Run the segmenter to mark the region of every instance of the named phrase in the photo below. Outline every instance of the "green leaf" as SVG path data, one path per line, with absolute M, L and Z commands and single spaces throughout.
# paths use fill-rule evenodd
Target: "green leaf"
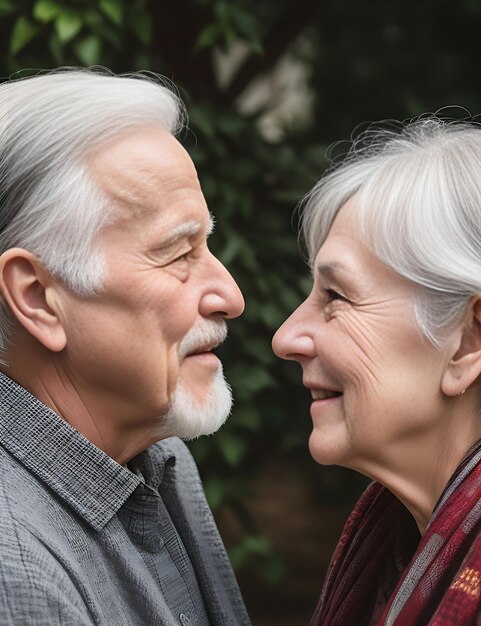
M 228 377 L 232 384 L 235 394 L 243 400 L 247 400 L 260 391 L 269 387 L 275 387 L 275 381 L 267 370 L 257 365 L 248 365 L 238 364 L 228 369 Z
M 105 22 L 104 18 L 99 11 L 95 10 L 87 9 L 82 9 L 82 19 L 84 24 L 89 27 L 92 31 L 96 32 L 100 26 Z
M 86 37 L 75 44 L 75 52 L 80 61 L 87 66 L 98 64 L 101 58 L 101 44 L 98 38 L 93 35 Z
M 468 0 L 466 7 L 468 11 L 479 14 L 481 11 L 481 6 L 479 0 Z
M 267 538 L 259 535 L 255 536 L 249 535 L 243 539 L 241 543 L 229 549 L 228 554 L 232 565 L 235 570 L 240 569 L 252 556 L 256 557 L 256 569 L 261 565 L 263 570 L 268 563 L 272 563 L 271 568 L 278 566 L 280 559 L 273 553 L 271 544 Z
M 59 65 L 61 65 L 63 61 L 63 48 L 58 36 L 55 32 L 49 39 L 49 48 L 52 55 L 55 61 Z
M 228 50 L 238 38 L 237 34 L 233 27 L 229 26 L 224 26 L 223 34 L 225 45 L 225 46 Z
M 237 9 L 233 14 L 234 21 L 237 31 L 248 44 L 251 50 L 259 54 L 263 53 L 263 48 L 259 34 L 258 21 L 248 12 L 237 7 Z
M 301 299 L 300 295 L 287 285 L 285 284 L 282 289 L 279 293 L 279 296 L 288 313 L 292 312 L 296 308 L 299 306 Z
M 39 27 L 24 16 L 20 16 L 16 21 L 12 31 L 9 49 L 11 54 L 14 55 L 24 48 L 36 35 L 38 33 Z
M 78 34 L 82 27 L 82 20 L 77 16 L 71 13 L 62 13 L 55 19 L 55 27 L 61 43 L 65 44 L 74 38 Z
M 239 256 L 239 261 L 247 271 L 252 272 L 252 274 L 257 275 L 260 270 L 259 264 L 257 261 L 255 252 L 249 245 L 245 244 L 242 247 L 241 253 Z M 227 207 L 223 206 L 224 210 Z
M 228 549 L 228 555 L 232 566 L 234 571 L 238 571 L 242 567 L 246 561 L 249 555 L 243 544 L 240 544 Z
M 247 536 L 244 542 L 244 546 L 250 553 L 259 554 L 266 554 L 271 550 L 271 545 L 269 541 L 266 537 L 262 536 Z
M 190 110 L 189 114 L 191 125 L 198 128 L 206 137 L 210 139 L 215 136 L 214 124 L 214 120 L 210 110 L 206 107 L 194 107 Z M 205 190 L 206 184 L 205 180 L 203 185 Z
M 238 181 L 242 183 L 250 180 L 254 178 L 259 177 L 259 165 L 255 163 L 253 159 L 239 159 L 238 161 L 237 168 L 232 173 L 234 177 L 235 181 Z M 232 135 L 240 134 L 242 131 L 241 127 L 234 129 L 231 125 Z
M 244 245 L 243 240 L 239 237 L 232 233 L 232 235 L 228 238 L 225 246 L 220 252 L 218 256 L 223 264 L 227 266 L 231 264 L 238 254 L 238 253 L 242 251 Z
M 230 465 L 234 467 L 238 465 L 244 456 L 247 450 L 246 442 L 239 437 L 223 431 L 216 435 L 216 440 L 220 450 L 224 458 Z
M 308 275 L 309 276 L 304 276 L 300 278 L 298 283 L 301 290 L 304 295 L 307 296 L 311 292 L 313 284 L 313 280 L 312 276 Z
M 253 432 L 257 432 L 261 429 L 262 423 L 260 412 L 256 407 L 248 405 L 235 409 L 230 423 L 234 423 L 237 426 L 241 426 Z
M 232 7 L 228 2 L 218 1 L 214 3 L 214 7 L 215 13 L 220 22 L 224 23 L 229 21 L 230 15 L 232 11 Z
M 274 303 L 270 302 L 265 302 L 261 307 L 259 313 L 262 320 L 269 329 L 275 330 L 283 323 L 285 315 Z
M 206 437 L 202 437 L 193 441 L 189 442 L 189 448 L 197 464 L 204 462 L 212 451 L 213 445 L 213 439 Z
M 194 45 L 194 49 L 198 51 L 203 49 L 213 46 L 220 37 L 222 33 L 218 24 L 214 23 L 209 25 L 200 32 L 196 40 Z
M 248 43 L 251 50 L 256 54 L 260 55 L 264 54 L 265 51 L 262 43 L 261 40 L 253 36 L 252 35 L 249 39 Z
M 285 576 L 287 572 L 287 568 L 283 559 L 279 555 L 273 554 L 266 558 L 260 566 L 260 570 L 264 579 L 274 586 L 279 584 Z
M 100 8 L 102 11 L 115 25 L 120 26 L 122 22 L 123 15 L 122 14 L 122 7 L 121 3 L 117 0 L 100 0 Z
M 150 70 L 155 71 L 156 66 L 148 52 L 144 50 L 138 50 L 133 57 L 132 67 L 136 67 L 141 68 L 144 70 Z
M 273 352 L 270 343 L 272 338 L 268 336 L 267 338 L 251 337 L 243 344 L 243 353 L 248 356 L 254 359 L 264 366 L 270 366 L 276 358 Z
M 58 16 L 62 8 L 53 0 L 37 0 L 34 6 L 33 13 L 34 18 L 38 21 L 44 23 L 49 22 Z
M 244 131 L 245 126 L 244 121 L 236 114 L 234 115 L 230 114 L 228 115 L 222 115 L 216 120 L 217 126 L 220 130 L 228 135 L 234 136 L 239 134 Z M 242 162 L 240 158 L 239 161 Z
M 13 13 L 17 10 L 13 1 L 11 0 L 0 0 L 0 17 L 12 14 Z
M 135 11 L 131 16 L 130 21 L 132 29 L 142 43 L 146 45 L 150 43 L 152 36 L 152 24 L 151 17 L 148 13 Z
M 219 507 L 224 499 L 227 486 L 225 482 L 220 479 L 216 478 L 209 478 L 204 480 L 204 487 L 206 494 L 207 499 L 211 509 L 214 510 Z

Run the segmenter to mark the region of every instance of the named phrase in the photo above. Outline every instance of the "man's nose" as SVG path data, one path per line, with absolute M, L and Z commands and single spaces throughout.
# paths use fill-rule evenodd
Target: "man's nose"
M 235 280 L 227 269 L 215 256 L 211 255 L 211 262 L 209 268 L 209 272 L 211 280 L 211 287 L 204 294 L 201 300 L 200 307 L 200 312 L 205 318 L 216 314 L 228 319 L 235 318 L 241 315 L 245 307 L 244 298 Z

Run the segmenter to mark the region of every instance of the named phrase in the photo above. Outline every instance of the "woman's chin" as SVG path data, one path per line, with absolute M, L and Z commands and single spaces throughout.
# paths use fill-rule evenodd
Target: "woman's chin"
M 314 429 L 311 434 L 309 440 L 309 450 L 312 457 L 316 462 L 322 465 L 345 465 L 347 454 L 346 445 L 335 438 L 328 436 L 327 434 Z

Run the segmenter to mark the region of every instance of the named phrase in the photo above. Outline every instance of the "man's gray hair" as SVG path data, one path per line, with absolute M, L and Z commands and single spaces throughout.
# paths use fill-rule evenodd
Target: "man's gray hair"
M 89 154 L 103 144 L 138 127 L 148 125 L 161 127 L 176 135 L 186 122 L 183 105 L 167 81 L 154 74 L 141 73 L 116 76 L 104 69 L 94 71 L 71 68 L 64 68 L 51 72 L 0 84 L 0 254 L 13 247 L 23 248 L 36 255 L 50 273 L 64 281 L 71 290 L 79 295 L 90 295 L 101 289 L 104 266 L 102 252 L 93 245 L 97 234 L 109 217 L 107 199 L 88 174 L 86 160 Z M 11 319 L 7 305 L 2 299 L 0 310 L 0 356 L 6 351 Z
M 356 215 L 362 240 L 390 268 L 419 286 L 414 304 L 417 321 L 421 331 L 435 345 L 439 345 L 447 331 L 460 321 L 471 296 L 481 293 L 481 126 L 473 120 L 444 120 L 432 114 L 407 122 L 372 125 L 351 142 L 350 148 L 341 162 L 333 166 L 306 197 L 301 214 L 302 231 L 312 264 L 339 210 L 349 199 L 354 198 Z

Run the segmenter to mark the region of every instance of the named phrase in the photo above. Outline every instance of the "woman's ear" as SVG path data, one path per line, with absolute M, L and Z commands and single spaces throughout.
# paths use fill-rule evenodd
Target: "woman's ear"
M 66 337 L 56 302 L 55 282 L 51 276 L 42 266 L 36 256 L 21 248 L 13 248 L 8 250 L 0 256 L 0 288 L 3 298 L 7 302 L 13 318 L 46 348 L 51 351 L 58 352 L 66 346 Z
M 458 337 L 457 346 L 450 361 L 447 365 L 442 380 L 442 390 L 446 395 L 451 396 L 461 395 L 481 374 L 481 296 L 475 296 L 469 302 L 464 319 L 464 323 L 460 328 Z

